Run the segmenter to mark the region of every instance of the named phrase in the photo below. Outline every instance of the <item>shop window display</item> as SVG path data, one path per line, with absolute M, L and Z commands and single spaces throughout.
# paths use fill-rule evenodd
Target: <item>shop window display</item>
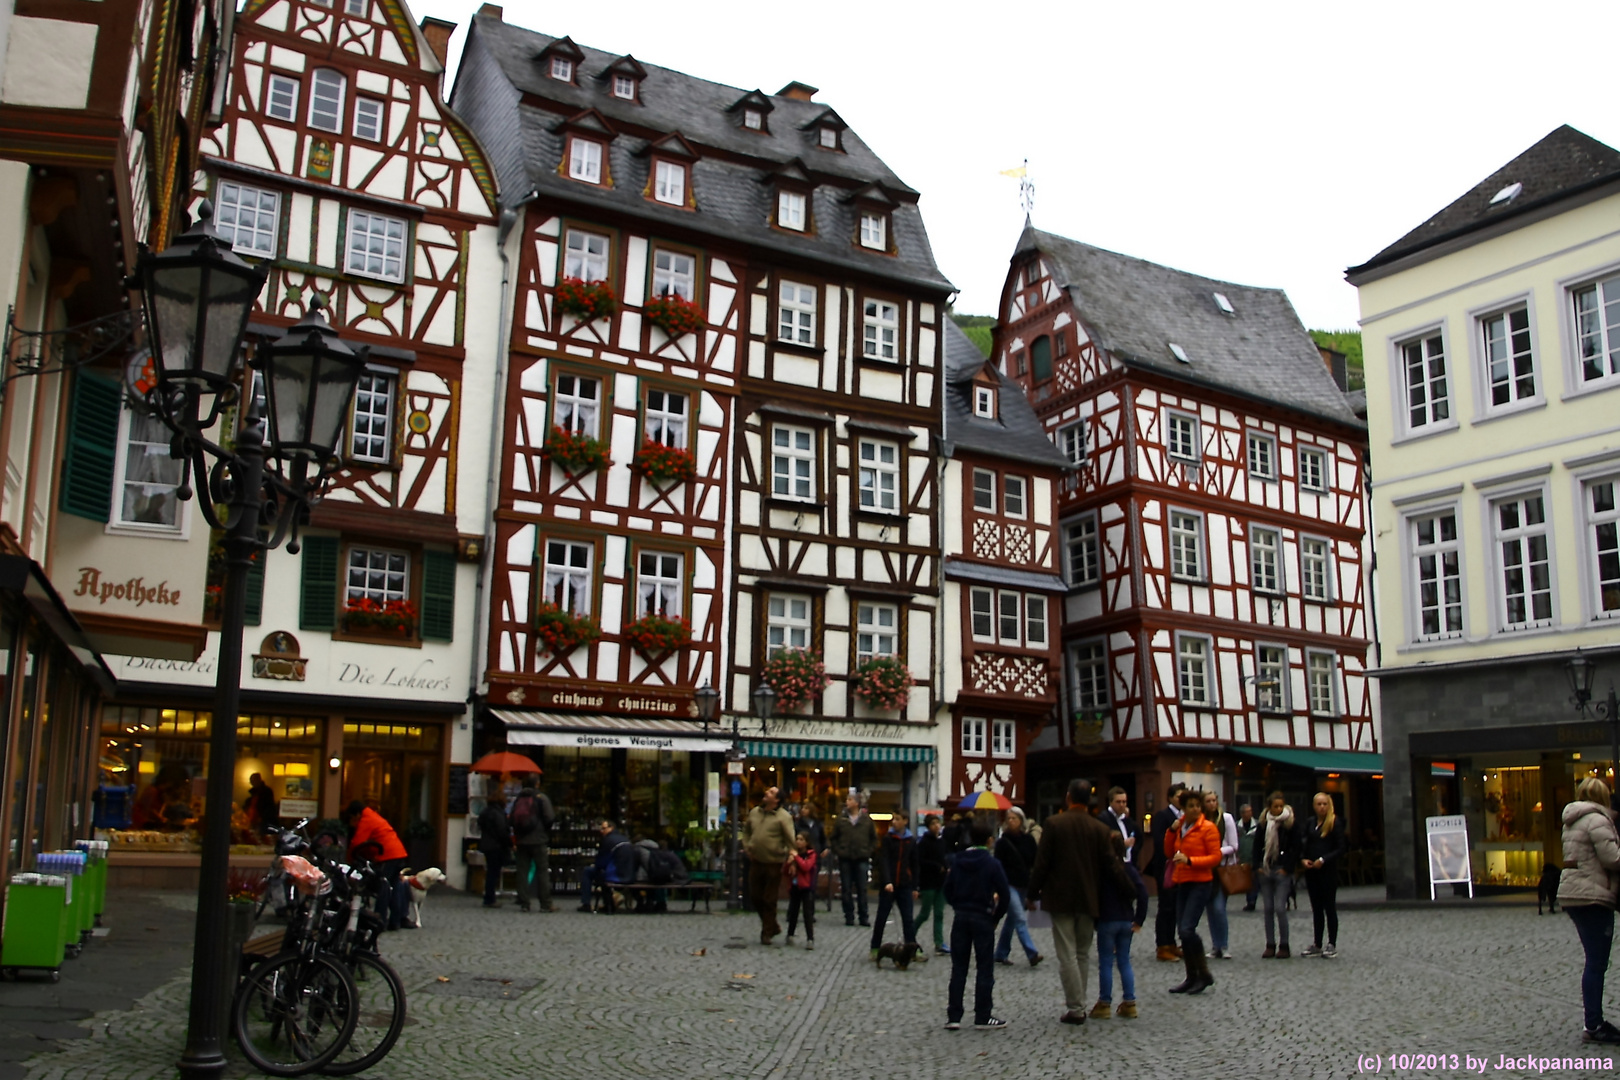
M 1538 766 L 1484 767 L 1470 785 L 1479 795 L 1478 811 L 1483 818 L 1473 843 L 1477 856 L 1473 866 L 1476 883 L 1521 886 L 1538 884 L 1544 858 L 1542 771 Z

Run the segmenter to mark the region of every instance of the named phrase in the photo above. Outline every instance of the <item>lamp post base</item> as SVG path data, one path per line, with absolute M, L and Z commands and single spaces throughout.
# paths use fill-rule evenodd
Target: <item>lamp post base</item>
M 227 1061 L 218 1050 L 200 1052 L 194 1056 L 190 1054 L 184 1055 L 178 1063 L 178 1070 L 181 1080 L 215 1080 L 225 1072 Z

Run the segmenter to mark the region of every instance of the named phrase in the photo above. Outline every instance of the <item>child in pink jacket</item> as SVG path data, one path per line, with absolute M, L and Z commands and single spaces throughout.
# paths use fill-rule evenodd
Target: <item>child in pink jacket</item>
M 783 865 L 783 875 L 789 879 L 789 890 L 787 944 L 794 944 L 799 916 L 802 909 L 804 921 L 807 950 L 814 950 L 814 891 L 817 873 L 817 853 L 810 847 L 808 834 L 802 832 L 795 835 L 795 849 Z

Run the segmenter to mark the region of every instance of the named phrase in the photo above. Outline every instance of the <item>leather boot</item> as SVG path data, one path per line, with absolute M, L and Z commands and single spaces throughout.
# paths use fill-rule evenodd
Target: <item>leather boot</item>
M 1186 994 L 1195 988 L 1202 989 L 1202 985 L 1193 961 L 1191 950 L 1187 949 L 1183 957 L 1185 976 L 1184 980 L 1177 985 L 1170 988 L 1169 992 L 1175 994 Z
M 1207 955 L 1201 941 L 1193 944 L 1188 944 L 1185 949 L 1190 959 L 1189 967 L 1194 972 L 1197 982 L 1186 991 L 1190 994 L 1197 994 L 1214 985 L 1214 980 L 1210 973 L 1207 961 Z

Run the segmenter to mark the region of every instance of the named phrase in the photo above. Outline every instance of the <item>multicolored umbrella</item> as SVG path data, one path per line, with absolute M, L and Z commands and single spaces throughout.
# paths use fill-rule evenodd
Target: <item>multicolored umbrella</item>
M 972 793 L 962 799 L 958 805 L 959 809 L 976 811 L 983 810 L 991 810 L 1004 811 L 1010 809 L 1013 805 L 1009 799 L 997 793 L 987 790 Z
M 542 770 L 533 760 L 523 755 L 508 751 L 501 751 L 488 754 L 478 760 L 471 768 L 472 772 L 497 774 L 510 773 L 530 773 L 539 774 Z

